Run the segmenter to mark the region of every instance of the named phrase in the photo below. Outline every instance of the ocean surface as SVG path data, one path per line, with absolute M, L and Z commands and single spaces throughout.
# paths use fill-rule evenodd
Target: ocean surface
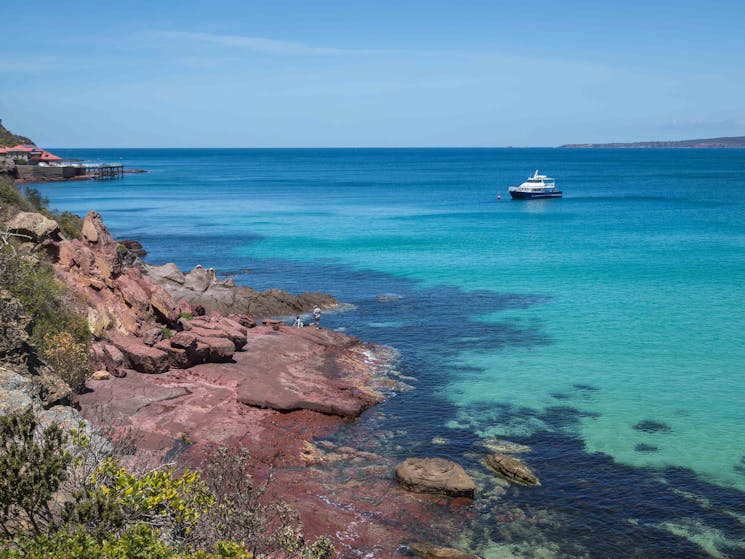
M 397 394 L 351 428 L 384 434 L 383 451 L 394 457 L 437 455 L 455 459 L 484 480 L 483 446 L 503 439 L 531 447 L 520 456 L 535 470 L 544 485 L 534 488 L 492 486 L 492 493 L 475 501 L 476 518 L 457 544 L 489 557 L 745 557 L 745 150 L 395 149 L 53 150 L 63 156 L 123 163 L 149 172 L 114 181 L 36 184 L 55 208 L 83 214 L 90 208 L 99 211 L 116 237 L 140 239 L 151 263 L 175 262 L 185 270 L 202 263 L 257 289 L 277 287 L 293 291 L 327 291 L 355 308 L 323 316 L 324 325 L 397 348 L 401 355 L 398 368 L 414 389 Z M 506 187 L 521 182 L 536 169 L 555 178 L 566 196 L 560 200 L 510 202 Z

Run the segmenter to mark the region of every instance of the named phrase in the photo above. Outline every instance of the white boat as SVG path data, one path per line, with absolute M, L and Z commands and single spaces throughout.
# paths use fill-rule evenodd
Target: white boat
M 555 179 L 547 177 L 546 175 L 539 175 L 537 169 L 533 175 L 524 182 L 518 186 L 513 186 L 509 188 L 509 193 L 513 199 L 531 199 L 554 198 L 561 198 L 563 193 L 555 188 Z

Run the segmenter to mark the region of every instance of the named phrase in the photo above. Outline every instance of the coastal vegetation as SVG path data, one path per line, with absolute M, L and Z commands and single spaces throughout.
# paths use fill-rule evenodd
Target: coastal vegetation
M 83 423 L 67 432 L 56 423 L 43 428 L 31 411 L 0 417 L 0 467 L 4 473 L 0 485 L 0 558 L 116 559 L 135 558 L 190 559 L 228 558 L 239 559 L 284 555 L 309 559 L 328 559 L 334 550 L 325 536 L 306 545 L 297 516 L 283 503 L 264 504 L 263 498 L 268 482 L 256 489 L 247 471 L 248 457 L 244 452 L 231 453 L 219 447 L 208 459 L 204 478 L 195 470 L 177 471 L 172 465 L 133 474 L 122 466 L 112 450 L 116 446 L 96 444 Z
M 13 146 L 20 144 L 29 144 L 33 145 L 34 143 L 32 140 L 26 137 L 14 134 L 4 127 L 0 118 L 0 147 Z
M 53 267 L 44 254 L 30 254 L 21 247 L 19 241 L 25 240 L 23 235 L 11 236 L 6 234 L 0 247 L 0 284 L 20 306 L 24 315 L 30 322 L 28 327 L 31 343 L 56 374 L 75 391 L 82 391 L 89 371 L 88 354 L 91 338 L 87 322 L 78 309 L 80 305 L 75 296 L 57 279 Z M 7 180 L 0 178 L 0 200 L 3 204 L 3 212 L 6 217 L 14 212 L 32 210 L 44 202 L 35 190 L 24 195 Z

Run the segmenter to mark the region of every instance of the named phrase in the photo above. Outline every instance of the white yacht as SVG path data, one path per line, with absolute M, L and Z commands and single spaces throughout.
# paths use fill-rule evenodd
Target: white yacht
M 561 198 L 563 193 L 555 188 L 555 180 L 544 175 L 539 175 L 537 169 L 533 175 L 524 182 L 518 186 L 513 186 L 509 188 L 509 193 L 513 199 L 530 199 L 553 198 Z

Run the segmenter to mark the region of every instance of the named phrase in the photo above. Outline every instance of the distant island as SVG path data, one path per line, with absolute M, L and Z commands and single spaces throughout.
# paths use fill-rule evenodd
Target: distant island
M 745 136 L 738 137 L 724 137 L 704 139 L 683 140 L 675 141 L 646 141 L 626 143 L 619 142 L 596 144 L 592 143 L 580 144 L 567 144 L 558 147 L 563 148 L 706 148 L 710 149 L 717 148 L 745 148 Z

